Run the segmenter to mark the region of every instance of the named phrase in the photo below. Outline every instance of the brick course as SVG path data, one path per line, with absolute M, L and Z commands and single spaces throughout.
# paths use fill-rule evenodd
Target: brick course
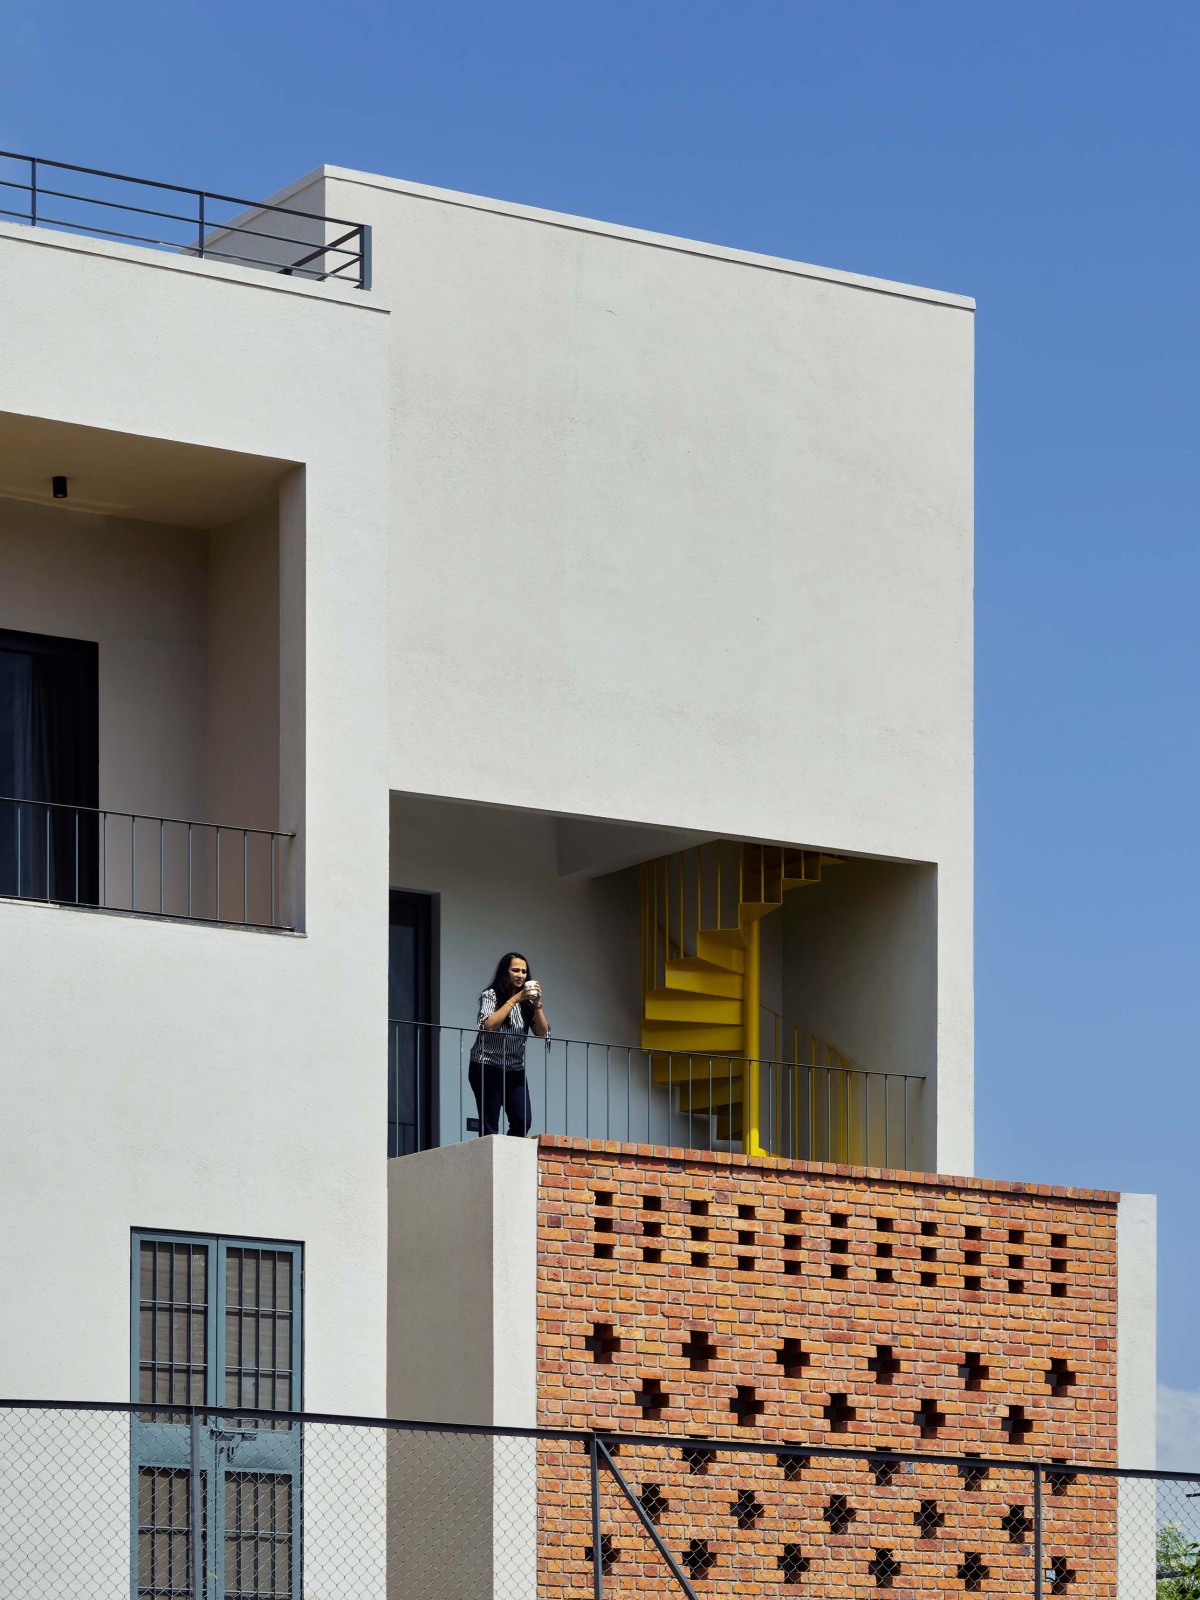
M 544 1425 L 757 1441 L 1113 1464 L 1116 1450 L 1116 1196 L 1111 1194 L 545 1138 L 540 1139 L 538 1302 L 539 1422 Z M 904 1589 L 917 1572 L 948 1592 L 1030 1586 L 1028 1534 L 1017 1537 L 1032 1506 L 1029 1476 L 996 1468 L 973 1490 L 956 1468 L 920 1467 L 878 1483 L 870 1465 L 814 1458 L 790 1479 L 774 1457 L 721 1454 L 698 1473 L 673 1449 L 626 1445 L 619 1460 L 634 1486 L 659 1484 L 663 1535 L 676 1555 L 692 1554 L 697 1580 L 714 1586 L 735 1567 L 767 1593 L 807 1583 L 812 1593 L 861 1593 L 865 1585 Z M 1104 1479 L 1057 1484 L 1064 1559 L 1082 1593 L 1109 1593 L 1114 1490 Z M 666 1580 L 631 1512 L 612 1499 L 604 1531 L 620 1551 L 615 1570 L 656 1593 Z M 560 1532 L 546 1592 L 578 1592 L 590 1527 L 563 1488 Z M 543 1494 L 549 1516 L 568 1465 L 546 1450 Z M 855 1517 L 839 1532 L 828 1506 L 843 1494 Z

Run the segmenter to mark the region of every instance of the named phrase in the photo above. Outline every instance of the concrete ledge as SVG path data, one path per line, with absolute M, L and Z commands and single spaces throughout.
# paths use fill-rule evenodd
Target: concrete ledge
M 768 1156 L 748 1157 L 736 1152 L 706 1151 L 663 1146 L 631 1144 L 543 1134 L 536 1139 L 540 1150 L 601 1153 L 645 1161 L 659 1161 L 677 1169 L 689 1165 L 756 1169 L 772 1172 L 787 1172 L 870 1181 L 888 1181 L 941 1189 L 980 1191 L 1092 1203 L 1112 1210 L 1122 1198 L 1117 1192 L 932 1173 L 795 1160 Z

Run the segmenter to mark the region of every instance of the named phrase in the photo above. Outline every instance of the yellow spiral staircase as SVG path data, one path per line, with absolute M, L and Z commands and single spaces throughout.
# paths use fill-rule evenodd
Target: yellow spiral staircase
M 680 1112 L 714 1117 L 719 1138 L 740 1142 L 746 1154 L 762 1154 L 767 1149 L 760 1117 L 759 1064 L 763 1056 L 760 943 L 762 919 L 782 906 L 785 894 L 820 881 L 823 868 L 839 859 L 808 850 L 718 840 L 645 863 L 642 868 L 643 992 L 642 1047 L 649 1053 L 653 1080 L 677 1094 Z M 711 1071 L 713 1057 L 725 1066 L 723 1071 Z M 696 1070 L 697 1059 L 710 1063 L 708 1071 Z

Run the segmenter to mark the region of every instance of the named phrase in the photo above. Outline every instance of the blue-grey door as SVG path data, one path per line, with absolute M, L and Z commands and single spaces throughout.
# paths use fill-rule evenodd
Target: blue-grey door
M 245 1415 L 245 1411 L 300 1409 L 301 1251 L 297 1245 L 140 1232 L 134 1239 L 133 1369 L 135 1398 L 146 1405 L 204 1407 L 193 1422 L 193 1412 L 138 1412 L 132 1430 L 133 1507 L 132 1511 L 133 1600 L 192 1600 L 193 1505 L 198 1488 L 205 1600 L 300 1600 L 302 1431 L 298 1424 Z M 199 1467 L 198 1486 L 192 1480 L 193 1451 Z

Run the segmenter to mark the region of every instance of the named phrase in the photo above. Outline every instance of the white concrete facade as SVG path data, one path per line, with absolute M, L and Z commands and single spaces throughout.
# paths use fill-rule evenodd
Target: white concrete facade
M 803 846 L 847 858 L 787 906 L 764 943 L 764 984 L 864 1065 L 926 1075 L 925 1162 L 972 1172 L 972 303 L 960 297 L 325 167 L 275 197 L 373 227 L 374 286 L 367 292 L 41 231 L 0 225 L 0 627 L 94 639 L 101 647 L 101 805 L 296 832 L 283 875 L 294 932 L 265 933 L 0 900 L 0 1277 L 11 1309 L 0 1337 L 0 1390 L 122 1400 L 130 1393 L 129 1232 L 136 1227 L 298 1242 L 305 1247 L 304 1404 L 343 1412 L 411 1411 L 418 1398 L 388 1389 L 388 1293 L 394 1343 L 420 1308 L 397 1301 L 391 1263 L 386 1165 L 387 888 L 437 895 L 440 1019 L 464 1025 L 499 950 L 528 943 L 562 1032 L 623 1045 L 638 1038 L 638 863 L 681 843 L 717 837 Z M 477 1150 L 404 1158 L 392 1171 L 392 1256 L 423 1174 L 475 1192 Z M 524 1420 L 528 1408 L 510 1374 L 468 1420 Z M 89 1335 L 46 1322 L 65 1282 Z M 514 1183 L 521 1147 L 496 1147 L 486 1183 Z M 471 1396 L 431 1387 L 424 1413 L 451 1419 Z M 65 505 L 48 498 L 58 470 L 71 482 Z
M 377 1414 L 385 1405 L 386 1175 L 381 1154 L 384 949 L 373 908 L 386 867 L 386 605 L 388 493 L 386 304 L 381 298 L 29 229 L 0 228 L 0 298 L 6 309 L 0 392 L 0 436 L 20 438 L 0 469 L 0 626 L 101 640 L 102 803 L 158 812 L 229 804 L 297 832 L 297 934 L 269 934 L 13 901 L 0 902 L 0 1060 L 4 1081 L 0 1271 L 7 1288 L 0 1385 L 8 1395 L 123 1400 L 130 1396 L 130 1238 L 134 1227 L 301 1242 L 315 1292 L 305 1303 L 304 1403 Z M 43 444 L 72 483 L 65 507 L 27 474 Z M 254 567 L 237 535 L 255 516 L 278 524 Z M 266 724 L 238 730 L 241 703 Z M 278 687 L 263 680 L 271 651 L 278 657 Z M 65 1284 L 79 1320 L 60 1314 Z M 244 601 L 263 614 L 238 617 Z

